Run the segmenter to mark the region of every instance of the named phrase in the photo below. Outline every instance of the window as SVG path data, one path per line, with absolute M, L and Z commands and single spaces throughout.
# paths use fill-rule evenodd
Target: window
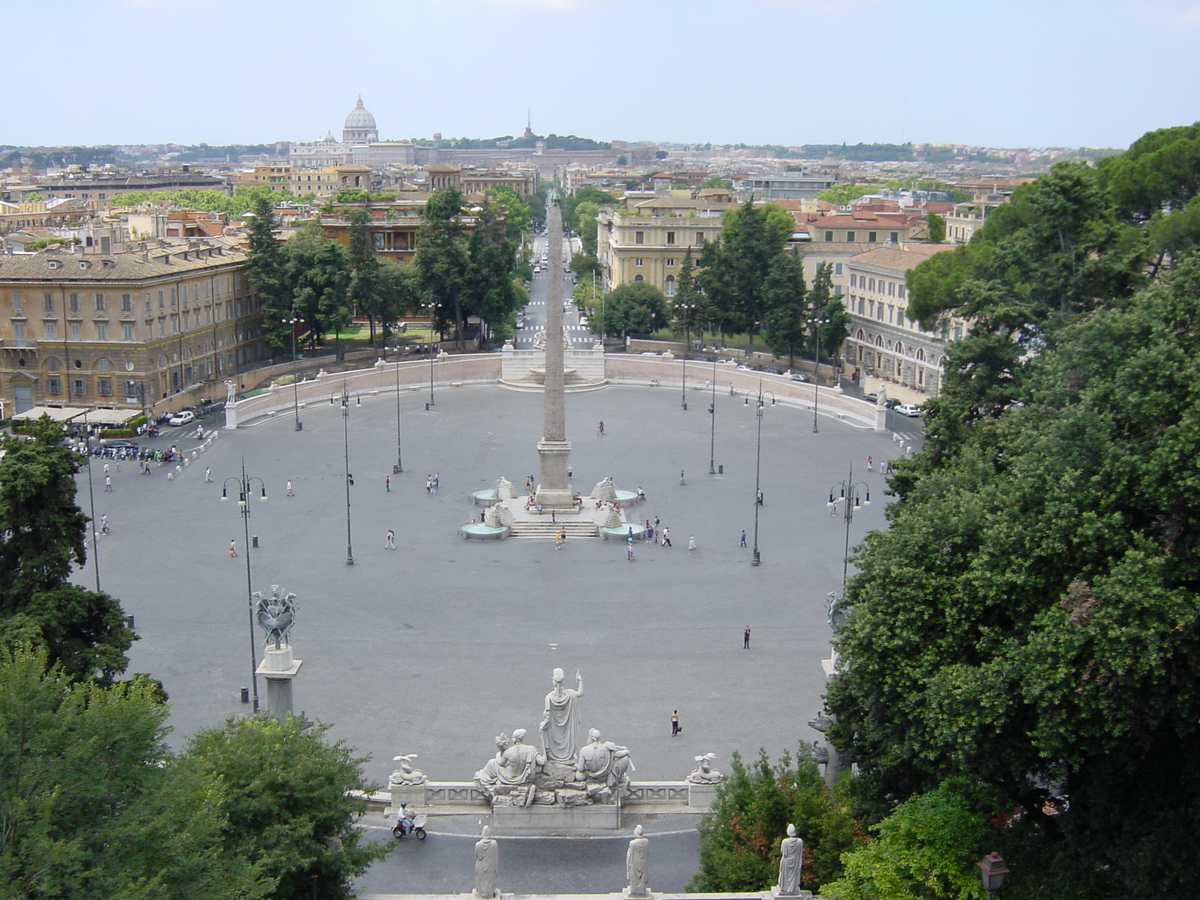
M 101 312 L 105 311 L 105 298 L 103 293 L 95 293 L 95 308 L 97 312 Z
M 123 329 L 123 335 L 122 339 L 125 341 L 133 341 L 134 339 L 133 324 L 129 323 L 124 323 L 122 327 Z
M 857 282 L 858 278 L 857 274 L 852 273 L 850 276 L 850 287 L 854 288 L 858 286 Z
M 644 281 L 644 280 L 643 276 L 639 274 L 639 275 L 635 276 L 634 282 L 640 282 Z
M 77 322 L 71 322 L 70 327 L 71 341 L 78 341 L 82 340 L 81 335 L 81 324 Z
M 52 293 L 47 292 L 43 294 L 44 304 L 44 310 L 47 312 L 54 312 L 54 299 Z
M 674 296 L 676 288 L 676 282 L 674 276 L 667 276 L 664 287 L 665 287 L 664 293 L 668 297 Z
M 898 295 L 899 299 L 904 299 L 905 295 L 905 284 L 902 283 L 898 285 Z
M 184 310 L 183 315 L 183 330 L 185 331 L 190 328 L 190 313 L 188 310 Z
M 97 396 L 109 397 L 113 395 L 112 384 L 112 380 L 108 378 L 101 378 L 97 380 Z
M 830 230 L 824 231 L 824 242 L 834 242 L 834 232 Z
M 43 322 L 44 341 L 52 341 L 56 340 L 56 323 L 51 321 Z
M 877 232 L 871 231 L 868 234 L 868 242 L 872 243 L 877 242 Z
M 843 264 L 839 262 L 834 264 L 834 274 L 837 276 L 841 276 L 843 273 Z
M 12 304 L 14 313 L 21 313 L 23 310 L 23 298 L 21 292 L 13 292 L 12 297 Z
M 875 291 L 876 282 L 875 278 L 869 278 L 869 285 L 868 289 L 871 293 Z
M 644 258 L 635 258 L 635 267 L 642 267 L 644 264 Z
M 644 231 L 635 231 L 635 244 L 640 245 L 644 244 Z
M 895 296 L 895 282 L 888 282 L 887 286 L 888 296 Z
M 856 236 L 856 232 L 852 231 L 847 231 L 846 236 L 846 242 L 855 242 Z
M 893 243 L 898 243 L 899 241 L 898 232 L 889 232 L 889 241 Z
M 668 231 L 666 234 L 666 245 L 674 245 L 676 242 L 676 233 L 673 231 Z
M 207 299 L 211 296 L 211 283 L 207 279 L 204 283 L 204 297 Z
M 96 341 L 108 341 L 107 332 L 107 323 L 102 322 L 98 322 L 95 324 L 96 332 Z
M 60 378 L 56 377 L 48 377 L 46 381 L 46 390 L 47 394 L 58 395 L 62 394 L 62 383 Z
M 842 285 L 834 285 L 834 296 L 841 296 L 843 292 Z
M 73 397 L 87 397 L 87 387 L 85 379 L 72 379 L 71 384 L 71 393 Z
M 122 295 L 122 312 L 128 313 L 132 313 L 132 298 L 131 294 L 126 293 Z
M 666 267 L 674 267 L 676 262 L 674 258 L 668 258 L 665 262 Z
M 178 291 L 177 287 L 170 287 L 170 300 L 172 305 L 174 306 L 178 305 Z
M 158 330 L 160 338 L 166 336 L 165 327 L 165 318 L 160 318 L 158 321 Z
M 69 311 L 73 313 L 79 312 L 79 298 L 77 293 L 71 293 L 69 296 Z
M 158 290 L 157 295 L 158 302 L 158 306 L 160 309 L 164 307 L 164 290 Z
M 12 323 L 13 327 L 14 344 L 17 346 L 24 346 L 26 342 L 26 322 L 16 321 Z
M 695 244 L 698 246 L 702 246 L 705 243 L 704 234 L 705 233 L 697 231 L 696 234 Z
M 137 398 L 139 393 L 137 382 L 131 381 L 124 382 L 124 395 L 128 398 Z

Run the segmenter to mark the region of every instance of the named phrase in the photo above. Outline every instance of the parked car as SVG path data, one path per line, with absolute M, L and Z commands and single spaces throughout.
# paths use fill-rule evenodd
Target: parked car
M 137 452 L 140 446 L 135 442 L 124 439 L 104 439 L 100 442 L 102 447 L 116 451 Z
M 808 380 L 807 376 L 802 373 L 791 373 L 791 380 L 799 382 L 807 382 Z
M 918 417 L 923 413 L 919 406 L 912 404 L 898 404 L 895 408 L 896 412 L 902 415 L 910 417 Z
M 768 374 L 774 374 L 779 375 L 783 373 L 777 368 L 773 367 L 762 367 L 761 371 Z
M 169 425 L 177 427 L 189 424 L 195 420 L 195 413 L 190 410 L 183 410 L 172 415 L 168 420 Z
M 742 371 L 753 371 L 753 369 L 750 365 L 740 364 L 735 368 Z

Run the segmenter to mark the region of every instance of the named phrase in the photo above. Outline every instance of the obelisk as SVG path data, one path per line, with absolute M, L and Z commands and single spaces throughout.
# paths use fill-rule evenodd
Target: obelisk
M 562 257 L 562 216 L 558 195 L 552 192 L 548 210 L 547 223 L 548 242 L 547 305 L 545 339 L 544 416 L 543 435 L 537 446 L 540 462 L 537 492 L 538 504 L 547 509 L 574 509 L 573 497 L 567 473 L 571 446 L 565 435 L 563 307 L 563 279 L 558 267 Z

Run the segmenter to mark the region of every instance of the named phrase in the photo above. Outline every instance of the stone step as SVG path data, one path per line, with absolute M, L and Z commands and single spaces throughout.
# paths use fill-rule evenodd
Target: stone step
M 555 533 L 565 529 L 568 539 L 574 537 L 595 537 L 598 532 L 597 526 L 591 522 L 571 522 L 553 523 L 547 522 L 516 522 L 511 526 L 510 537 L 519 538 L 533 538 L 552 539 Z

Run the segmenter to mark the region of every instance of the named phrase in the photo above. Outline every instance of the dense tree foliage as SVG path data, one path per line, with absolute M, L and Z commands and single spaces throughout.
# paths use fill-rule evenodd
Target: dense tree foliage
M 75 678 L 109 681 L 124 671 L 128 661 L 125 654 L 135 639 L 118 601 L 107 594 L 84 589 L 68 582 L 73 568 L 85 565 L 85 537 L 88 520 L 75 502 L 75 475 L 80 457 L 62 445 L 62 428 L 45 417 L 27 426 L 28 440 L 7 436 L 0 442 L 4 454 L 0 461 L 0 640 L 6 643 L 25 642 L 45 648 L 50 659 Z
M 602 307 L 602 331 L 607 334 L 618 334 L 625 336 L 631 333 L 644 335 L 652 333 L 667 325 L 668 319 L 666 298 L 660 290 L 647 282 L 631 282 L 617 287 L 606 295 Z
M 339 337 L 338 349 L 340 354 L 340 332 L 348 326 L 352 319 L 349 291 L 351 276 L 350 259 L 345 249 L 335 241 L 325 236 L 319 223 L 313 221 L 290 238 L 283 247 L 283 283 L 291 306 L 277 311 L 281 321 L 292 313 L 303 322 L 301 329 L 307 332 L 309 346 L 315 348 L 330 331 Z
M 857 760 L 862 807 L 879 817 L 898 801 L 961 776 L 989 792 L 996 812 L 1019 814 L 996 839 L 1024 874 L 1004 891 L 1014 897 L 1190 897 L 1200 871 L 1189 845 L 1200 820 L 1200 592 L 1200 482 L 1194 456 L 1200 437 L 1200 262 L 1181 252 L 1171 268 L 1156 268 L 1149 234 L 1157 213 L 1136 218 L 1107 181 L 1133 164 L 1120 159 L 1098 171 L 1069 163 L 1017 192 L 969 245 L 933 257 L 910 272 L 911 314 L 930 326 L 948 312 L 975 318 L 971 335 L 951 346 L 943 393 L 926 406 L 927 450 L 896 468 L 888 530 L 868 535 L 849 588 L 852 613 L 837 637 L 843 670 L 831 684 L 832 740 Z M 1160 190 L 1160 203 L 1187 209 L 1186 187 Z M 1176 142 L 1170 135 L 1148 135 L 1134 155 Z
M 778 882 L 781 839 L 786 836 L 787 824 L 794 824 L 804 842 L 802 886 L 815 892 L 842 872 L 840 857 L 861 843 L 863 838 L 848 811 L 848 804 L 824 787 L 815 762 L 805 752 L 793 760 L 787 753 L 774 765 L 762 750 L 748 767 L 735 752 L 730 772 L 718 790 L 713 807 L 700 826 L 700 868 L 688 886 L 691 892 L 755 892 L 768 890 Z

